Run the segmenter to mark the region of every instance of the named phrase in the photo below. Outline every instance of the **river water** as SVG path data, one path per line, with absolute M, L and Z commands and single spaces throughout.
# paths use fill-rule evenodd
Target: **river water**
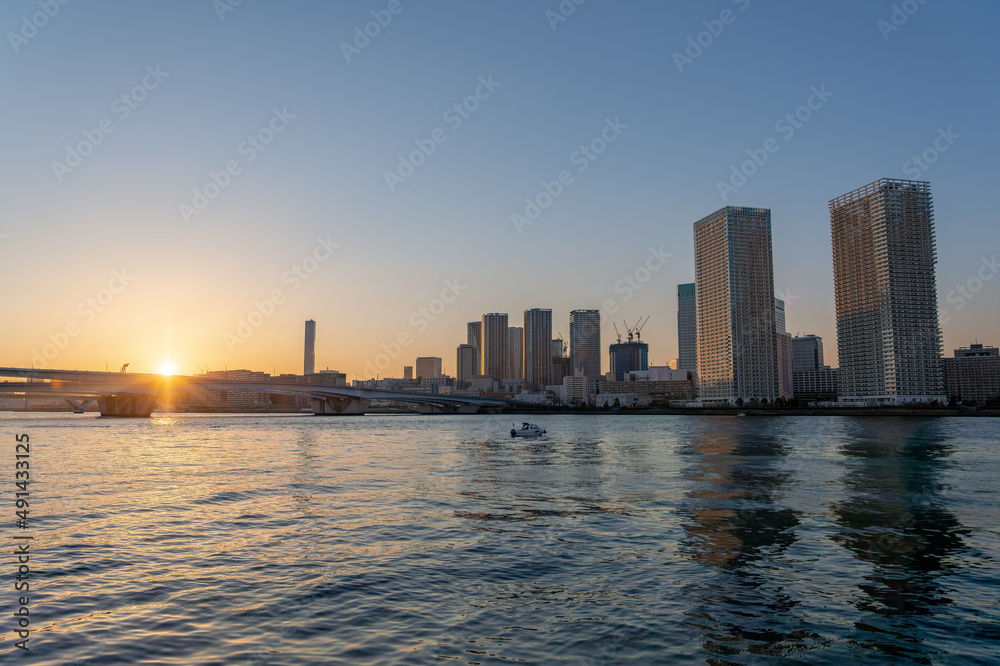
M 361 417 L 166 415 L 144 420 L 101 419 L 88 415 L 19 415 L 0 414 L 8 471 L 3 474 L 0 618 L 0 661 L 37 664 L 502 664 L 785 664 L 806 663 L 995 664 L 1000 644 L 1000 420 L 985 418 L 724 417 L 603 415 L 533 417 L 549 433 L 538 440 L 511 440 L 511 416 L 369 416 Z M 31 536 L 30 653 L 15 648 L 14 536 Z M 30 435 L 30 512 L 27 530 L 14 528 L 14 435 Z

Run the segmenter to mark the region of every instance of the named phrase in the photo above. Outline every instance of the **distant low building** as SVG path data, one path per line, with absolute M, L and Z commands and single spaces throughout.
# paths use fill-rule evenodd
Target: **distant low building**
M 491 375 L 476 375 L 468 380 L 469 388 L 476 389 L 484 393 L 496 391 L 498 387 L 497 383 Z
M 652 403 L 652 399 L 650 395 L 634 393 L 602 393 L 597 396 L 597 407 L 602 408 L 636 408 L 649 407 Z
M 627 372 L 623 377 L 623 381 L 683 381 L 693 379 L 695 371 L 691 369 L 674 369 L 667 366 L 651 366 L 645 370 L 636 370 Z
M 561 398 L 564 405 L 588 405 L 593 404 L 597 390 L 599 379 L 594 377 L 588 377 L 579 371 L 572 376 L 567 376 L 563 378 L 561 390 Z
M 792 372 L 794 397 L 798 400 L 809 402 L 818 401 L 832 401 L 837 400 L 839 386 L 838 382 L 839 376 L 839 370 L 825 366 L 815 369 Z
M 439 357 L 417 357 L 415 364 L 417 378 L 434 378 L 442 376 L 442 359 Z
M 1000 348 L 974 344 L 969 347 L 954 350 L 954 358 L 944 358 L 945 389 L 949 399 L 981 405 L 990 400 L 1000 398 Z
M 249 409 L 266 409 L 272 407 L 269 393 L 261 391 L 233 390 L 209 390 L 201 391 L 195 390 L 189 392 L 188 400 L 193 403 Z M 211 371 L 201 376 L 237 382 L 243 382 L 266 381 L 272 379 L 269 373 L 240 369 L 231 371 Z
M 637 394 L 649 396 L 659 396 L 666 400 L 694 400 L 696 396 L 696 389 L 692 373 L 688 371 L 673 371 L 677 372 L 684 372 L 688 375 L 689 379 L 661 380 L 609 381 L 601 381 L 598 385 L 598 405 L 602 404 L 604 394 Z

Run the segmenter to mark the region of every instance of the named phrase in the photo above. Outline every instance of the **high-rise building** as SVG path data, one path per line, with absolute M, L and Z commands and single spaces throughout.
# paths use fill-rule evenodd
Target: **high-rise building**
M 439 357 L 418 357 L 416 360 L 416 374 L 418 378 L 436 378 L 442 376 L 442 359 Z
M 503 379 L 523 379 L 523 328 L 519 327 L 508 327 L 507 340 L 507 368 Z
M 533 308 L 524 310 L 523 315 L 524 350 L 523 355 L 523 379 L 525 389 L 531 391 L 544 390 L 545 386 L 551 384 L 552 368 L 552 309 Z
M 498 381 L 502 381 L 506 368 L 508 320 L 507 313 L 491 313 L 483 315 L 481 324 L 480 351 L 480 373 L 492 377 Z
M 414 369 L 413 366 L 403 366 L 403 380 L 413 380 L 413 373 Z
M 474 346 L 476 350 L 474 375 L 482 374 L 481 367 L 481 351 L 482 329 L 482 321 L 467 323 L 467 344 Z
M 314 374 L 315 370 L 315 351 L 316 329 L 316 324 L 314 320 L 306 320 L 305 325 L 304 364 L 304 375 Z
M 624 343 L 616 343 L 609 346 L 610 364 L 610 372 L 614 381 L 619 382 L 623 381 L 626 374 L 630 372 L 648 370 L 648 343 L 628 341 Z
M 785 308 L 785 302 L 775 296 L 774 302 L 776 333 L 776 346 L 779 382 L 779 397 L 789 400 L 794 396 L 793 382 L 793 359 L 792 336 L 786 331 Z
M 792 336 L 783 330 L 776 333 L 776 348 L 778 365 L 779 385 L 779 397 L 788 400 L 792 399 L 794 395 L 793 355 L 792 340 Z
M 469 344 L 460 344 L 457 349 L 456 370 L 456 380 L 460 386 L 464 383 L 472 380 L 476 375 L 475 369 L 476 365 L 475 361 L 476 357 L 476 346 Z
M 574 374 L 581 370 L 584 377 L 597 378 L 601 373 L 601 331 L 600 310 L 588 309 L 578 309 L 570 312 L 570 351 L 571 367 Z
M 552 367 L 549 385 L 561 385 L 565 377 L 573 375 L 571 360 L 568 356 L 558 357 L 553 356 L 552 359 Z
M 677 316 L 678 338 L 678 352 L 677 367 L 683 369 L 697 369 L 697 339 L 696 316 L 696 292 L 695 283 L 678 284 L 677 291 L 678 309 Z
M 793 371 L 801 371 L 814 370 L 818 369 L 824 365 L 823 345 L 821 337 L 814 335 L 805 335 L 792 338 L 793 367 Z
M 839 362 L 840 370 L 838 380 L 841 399 L 848 402 L 902 404 L 944 399 L 941 335 L 938 320 L 935 272 L 936 255 L 931 190 L 928 182 L 890 179 L 880 179 L 830 201 Z
M 779 393 L 771 235 L 770 209 L 728 206 L 694 223 L 696 284 L 697 362 L 700 399 L 713 401 L 760 400 L 774 401 Z

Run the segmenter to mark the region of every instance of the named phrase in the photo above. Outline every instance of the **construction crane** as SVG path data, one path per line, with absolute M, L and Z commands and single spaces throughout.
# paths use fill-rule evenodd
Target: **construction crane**
M 623 326 L 625 329 L 627 333 L 627 338 L 628 342 L 632 342 L 633 335 L 631 329 L 629 328 L 625 319 L 623 319 Z
M 637 341 L 641 341 L 641 330 L 649 320 L 650 316 L 647 316 L 645 320 L 641 320 L 636 326 L 634 330 L 636 335 Z
M 627 340 L 631 343 L 634 337 L 638 343 L 641 341 L 641 337 L 640 333 L 642 328 L 649 319 L 648 315 L 644 321 L 641 316 L 635 326 L 629 327 L 626 320 L 623 319 L 623 324 L 627 333 Z M 619 343 L 621 342 L 621 337 L 619 333 L 618 339 Z M 617 326 L 615 326 L 616 332 L 617 334 Z
M 558 332 L 558 339 L 561 344 L 561 351 L 560 353 L 562 357 L 566 357 L 567 347 L 561 332 Z
M 614 326 L 617 338 L 617 343 L 621 345 L 621 335 L 617 328 L 617 324 L 613 322 L 613 326 Z

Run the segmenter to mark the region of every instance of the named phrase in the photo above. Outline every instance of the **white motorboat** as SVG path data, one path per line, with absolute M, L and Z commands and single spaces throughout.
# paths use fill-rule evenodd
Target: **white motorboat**
M 536 437 L 546 433 L 544 429 L 536 425 L 525 422 L 520 429 L 512 428 L 509 434 L 513 437 Z

